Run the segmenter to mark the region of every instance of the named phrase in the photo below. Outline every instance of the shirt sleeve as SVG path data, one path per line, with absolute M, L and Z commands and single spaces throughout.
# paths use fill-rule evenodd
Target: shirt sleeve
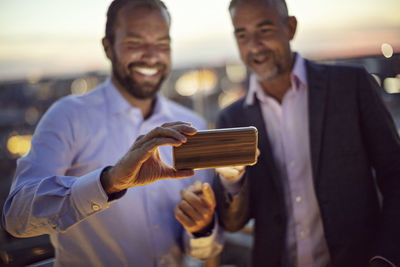
M 358 97 L 360 113 L 360 121 L 363 139 L 369 160 L 375 172 L 376 182 L 383 199 L 382 204 L 381 211 L 379 215 L 379 228 L 376 233 L 377 239 L 376 250 L 374 254 L 386 259 L 396 265 L 400 265 L 400 233 L 399 229 L 400 221 L 400 215 L 399 211 L 400 203 L 400 141 L 398 133 L 392 118 L 379 95 L 379 86 L 370 74 L 364 70 L 359 73 L 359 80 Z
M 76 135 L 73 130 L 73 123 L 80 122 L 71 118 L 72 114 L 66 114 L 65 105 L 58 102 L 50 108 L 43 117 L 35 131 L 31 144 L 31 149 L 27 156 L 18 160 L 16 172 L 9 195 L 5 203 L 3 213 L 3 225 L 8 232 L 17 237 L 28 237 L 57 232 L 63 232 L 73 225 L 93 214 L 107 208 L 110 204 L 100 182 L 100 175 L 103 168 L 95 170 L 81 177 L 65 176 L 65 174 L 70 167 L 77 152 Z
M 191 233 L 185 230 L 184 233 L 184 249 L 186 254 L 194 258 L 201 260 L 205 260 L 213 257 L 217 255 L 222 251 L 224 242 L 224 235 L 222 229 L 218 226 L 217 216 L 215 216 L 214 221 L 214 226 L 210 235 L 203 237 L 196 237 Z
M 191 257 L 200 260 L 205 260 L 213 257 L 217 255 L 222 251 L 224 243 L 224 233 L 223 229 L 219 226 L 215 209 L 214 218 L 214 225 L 212 229 L 211 234 L 203 237 L 196 237 L 191 233 L 187 231 L 182 227 L 183 231 L 182 232 L 183 248 L 185 253 Z M 213 186 L 212 180 L 215 174 L 209 169 L 205 169 L 201 170 L 196 170 L 195 173 L 196 179 L 204 183 L 206 182 Z M 189 187 L 192 183 L 184 185 Z

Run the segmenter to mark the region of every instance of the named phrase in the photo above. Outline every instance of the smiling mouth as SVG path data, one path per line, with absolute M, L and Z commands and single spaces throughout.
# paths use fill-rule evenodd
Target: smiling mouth
M 160 71 L 156 68 L 142 67 L 135 67 L 134 70 L 139 73 L 145 76 L 152 76 L 159 72 Z
M 261 56 L 254 57 L 253 60 L 254 63 L 259 64 L 263 63 L 267 61 L 268 61 L 269 57 L 266 55 L 259 55 Z
M 264 62 L 264 60 L 261 60 L 255 59 L 252 61 L 256 64 L 260 64 Z
M 251 55 L 251 61 L 256 64 L 261 64 L 266 62 L 270 60 L 272 56 L 270 52 L 263 52 L 259 53 Z

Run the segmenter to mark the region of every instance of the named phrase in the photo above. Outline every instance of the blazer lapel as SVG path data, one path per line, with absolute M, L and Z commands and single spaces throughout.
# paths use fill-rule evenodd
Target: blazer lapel
M 326 69 L 323 65 L 316 64 L 306 60 L 306 66 L 308 83 L 309 91 L 308 99 L 309 113 L 309 123 L 310 139 L 312 168 L 314 183 L 316 186 L 321 148 L 323 127 L 325 115 L 325 110 L 327 98 L 327 83 L 328 79 Z

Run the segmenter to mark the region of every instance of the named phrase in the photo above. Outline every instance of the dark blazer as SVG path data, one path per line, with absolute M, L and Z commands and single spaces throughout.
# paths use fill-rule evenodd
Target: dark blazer
M 381 90 L 371 76 L 364 69 L 348 66 L 328 66 L 306 61 L 309 96 L 309 128 L 313 178 L 316 195 L 320 210 L 326 238 L 333 266 L 342 267 L 368 266 L 368 260 L 378 254 L 400 266 L 400 141 L 392 119 L 379 97 L 377 90 Z M 255 218 L 253 257 L 253 266 L 281 266 L 286 228 L 286 213 L 282 186 L 273 158 L 264 122 L 258 102 L 249 106 L 244 106 L 244 98 L 223 110 L 218 117 L 217 128 L 231 127 L 256 126 L 259 132 L 259 147 L 261 154 L 256 165 L 247 167 L 244 185 L 239 195 L 232 200 L 216 178 L 219 220 L 222 226 L 229 231 L 239 231 L 250 218 Z M 383 197 L 383 203 L 379 201 L 376 183 Z

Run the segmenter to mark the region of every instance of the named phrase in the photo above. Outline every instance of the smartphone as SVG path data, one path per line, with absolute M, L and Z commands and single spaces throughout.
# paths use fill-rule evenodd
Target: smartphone
M 175 169 L 200 169 L 239 165 L 254 165 L 257 161 L 256 153 L 258 140 L 258 132 L 256 127 L 250 126 L 251 127 L 228 128 L 198 131 L 195 135 L 187 136 L 187 142 L 178 147 L 173 147 L 173 160 Z

